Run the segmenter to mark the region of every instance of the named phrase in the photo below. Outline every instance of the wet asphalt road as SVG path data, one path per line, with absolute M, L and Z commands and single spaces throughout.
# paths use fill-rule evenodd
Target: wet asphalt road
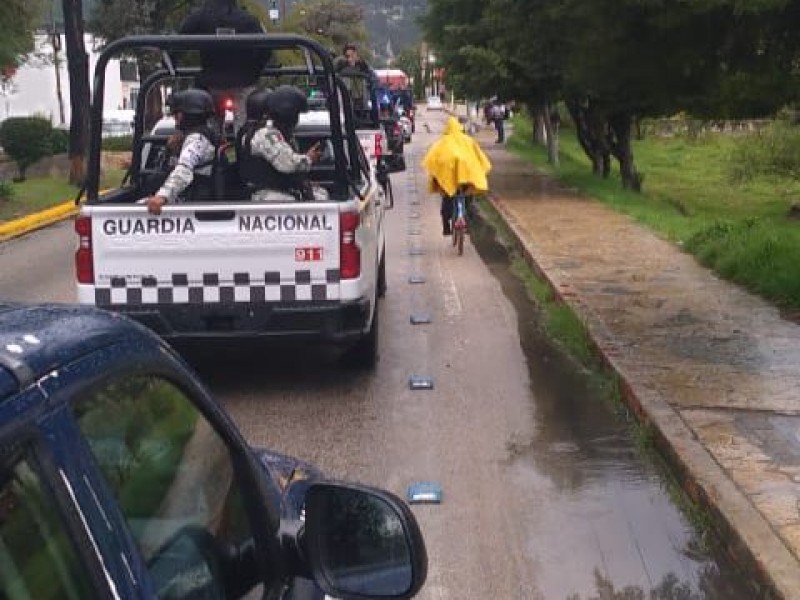
M 469 241 L 461 258 L 441 235 L 437 200 L 427 194 L 418 163 L 444 122 L 443 114 L 421 112 L 432 133 L 419 121 L 414 143 L 407 148 L 409 171 L 393 176 L 397 207 L 388 215 L 387 257 L 389 291 L 381 307 L 381 361 L 373 374 L 343 369 L 336 350 L 312 347 L 270 348 L 252 345 L 221 345 L 192 349 L 186 354 L 252 442 L 314 462 L 333 476 L 379 485 L 404 496 L 408 485 L 417 481 L 438 481 L 444 489 L 443 504 L 414 506 L 428 545 L 431 570 L 420 599 L 628 599 L 753 598 L 745 583 L 709 554 L 672 502 L 662 479 L 636 451 L 626 421 L 601 398 L 594 382 L 539 335 L 535 315 L 518 282 L 510 275 L 505 253 L 478 229 L 473 236 L 481 252 Z M 0 299 L 72 301 L 72 253 L 74 244 L 71 223 L 65 223 L 0 246 Z M 432 377 L 434 390 L 412 392 L 407 384 L 411 375 Z M 411 325 L 411 316 L 430 316 L 431 324 Z M 412 274 L 425 277 L 425 284 L 409 284 Z

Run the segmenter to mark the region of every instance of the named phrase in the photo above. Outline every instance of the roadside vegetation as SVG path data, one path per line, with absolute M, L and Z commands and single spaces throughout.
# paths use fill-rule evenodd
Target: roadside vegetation
M 58 205 L 66 201 L 74 200 L 78 196 L 79 188 L 69 183 L 66 177 L 31 177 L 22 182 L 0 182 L 0 222 L 7 221 Z M 125 172 L 120 169 L 112 169 L 103 172 L 100 189 L 119 185 L 123 178 Z
M 623 189 L 613 178 L 603 179 L 592 175 L 589 161 L 574 135 L 567 130 L 561 136 L 560 167 L 548 163 L 546 148 L 533 142 L 531 120 L 519 115 L 514 122 L 514 134 L 509 142 L 509 148 L 566 184 L 631 216 L 682 247 L 722 277 L 741 285 L 793 313 L 800 311 L 800 224 L 795 219 L 794 204 L 800 200 L 800 181 L 793 176 L 800 171 L 800 129 L 780 120 L 760 133 L 741 136 L 715 134 L 684 134 L 667 137 L 648 136 L 633 142 L 640 171 L 648 185 L 642 194 Z

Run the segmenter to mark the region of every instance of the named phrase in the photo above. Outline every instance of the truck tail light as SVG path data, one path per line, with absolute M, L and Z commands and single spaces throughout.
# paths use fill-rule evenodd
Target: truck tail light
M 91 235 L 92 229 L 91 217 L 85 216 L 79 216 L 75 221 L 75 230 L 79 238 L 79 244 L 75 256 L 76 275 L 78 283 L 85 284 L 94 284 L 93 262 L 92 239 Z
M 374 153 L 377 158 L 380 158 L 382 155 L 382 147 L 383 135 L 380 133 L 376 133 L 374 136 Z
M 356 241 L 356 231 L 360 223 L 360 216 L 358 212 L 345 212 L 340 214 L 340 275 L 342 279 L 350 279 L 359 278 L 361 271 L 361 253 Z

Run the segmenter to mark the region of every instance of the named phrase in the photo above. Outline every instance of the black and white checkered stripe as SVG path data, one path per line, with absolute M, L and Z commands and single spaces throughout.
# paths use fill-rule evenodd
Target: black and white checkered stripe
M 339 269 L 331 269 L 321 273 L 319 278 L 312 277 L 312 270 L 298 270 L 293 273 L 293 282 L 282 281 L 281 272 L 265 272 L 262 278 L 255 279 L 250 273 L 235 273 L 233 279 L 233 285 L 220 283 L 219 275 L 215 273 L 205 273 L 194 283 L 187 274 L 173 274 L 170 282 L 159 281 L 154 277 L 145 277 L 138 281 L 133 281 L 124 277 L 112 277 L 108 286 L 95 286 L 95 304 L 99 306 L 171 304 L 226 304 L 340 300 L 339 290 L 340 274 Z

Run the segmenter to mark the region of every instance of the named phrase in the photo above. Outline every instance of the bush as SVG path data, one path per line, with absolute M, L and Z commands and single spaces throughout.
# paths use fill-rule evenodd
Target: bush
M 754 135 L 748 136 L 738 140 L 730 157 L 728 172 L 733 181 L 740 182 L 750 180 L 756 177 L 774 175 L 793 178 L 800 176 L 800 129 L 783 120 L 774 123 L 766 129 Z
M 69 131 L 63 129 L 53 128 L 51 135 L 51 154 L 63 154 L 69 152 Z
M 7 201 L 12 199 L 14 195 L 14 189 L 12 184 L 8 181 L 0 181 L 0 201 Z
M 133 136 L 119 136 L 103 138 L 102 143 L 102 151 L 122 152 L 131 151 L 133 146 Z
M 11 158 L 16 161 L 20 174 L 20 180 L 24 180 L 27 168 L 39 160 L 52 154 L 52 126 L 49 120 L 39 117 L 13 117 L 5 120 L 0 126 L 0 144 Z

